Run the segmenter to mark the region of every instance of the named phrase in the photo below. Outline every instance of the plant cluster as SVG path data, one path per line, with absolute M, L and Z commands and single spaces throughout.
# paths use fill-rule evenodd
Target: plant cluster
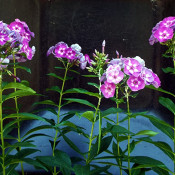
M 35 52 L 35 47 L 29 48 L 29 42 L 34 35 L 25 22 L 16 19 L 15 21 L 8 25 L 0 21 L 0 52 L 1 56 L 0 65 L 0 131 L 1 139 L 0 174 L 5 175 L 16 175 L 20 173 L 15 170 L 20 163 L 21 169 L 21 173 L 24 175 L 25 171 L 23 167 L 24 162 L 44 171 L 49 172 L 55 175 L 61 174 L 68 175 L 72 174 L 83 175 L 111 174 L 110 168 L 116 169 L 115 174 L 141 175 L 151 171 L 161 175 L 175 174 L 175 127 L 156 117 L 145 112 L 132 113 L 130 109 L 130 98 L 137 98 L 136 92 L 145 88 L 153 89 L 175 97 L 175 94 L 164 90 L 160 88 L 161 83 L 159 77 L 150 69 L 145 66 L 145 61 L 138 56 L 134 57 L 123 57 L 116 51 L 116 58 L 111 58 L 105 52 L 105 41 L 102 42 L 102 52 L 95 50 L 92 60 L 87 54 L 82 54 L 82 47 L 78 44 L 73 44 L 69 47 L 65 42 L 59 42 L 54 46 L 50 47 L 47 52 L 47 56 L 53 55 L 55 60 L 60 62 L 62 66 L 58 67 L 54 67 L 57 72 L 61 71 L 65 73 L 63 77 L 55 73 L 50 73 L 47 75 L 53 77 L 58 81 L 62 81 L 61 86 L 53 86 L 45 90 L 50 91 L 58 94 L 58 104 L 50 99 L 37 102 L 33 105 L 43 105 L 47 106 L 43 110 L 52 112 L 56 117 L 52 119 L 41 117 L 35 113 L 20 112 L 18 99 L 25 96 L 38 95 L 34 90 L 29 87 L 29 83 L 24 80 L 20 80 L 20 75 L 17 76 L 17 69 L 21 69 L 30 72 L 29 68 L 20 65 L 23 61 L 31 60 Z M 168 46 L 168 50 L 165 55 L 170 54 L 174 59 L 174 41 L 175 17 L 167 17 L 153 28 L 150 44 L 159 42 Z M 141 142 L 146 142 L 157 147 L 174 162 L 174 170 L 168 169 L 166 165 L 159 160 L 143 155 L 135 156 L 131 154 Z M 148 119 L 153 125 L 159 129 L 170 138 L 174 144 L 174 151 L 169 144 L 163 141 L 154 141 L 153 137 L 159 133 L 151 130 L 141 130 L 135 133 L 131 129 L 131 119 L 137 120 L 136 117 L 143 117 Z M 92 79 L 87 84 L 95 89 L 93 92 L 86 89 L 78 88 L 73 88 L 65 89 L 65 84 L 73 79 L 69 74 L 81 74 L 72 68 L 78 65 L 82 70 L 87 69 L 90 74 L 82 76 Z M 47 137 L 52 149 L 52 154 L 47 156 L 42 155 L 30 157 L 32 154 L 41 151 L 36 146 L 34 142 L 36 137 Z M 24 120 L 38 120 L 45 123 L 29 130 L 21 136 L 21 125 Z M 76 143 L 68 136 L 73 132 L 84 137 L 88 146 L 87 150 L 80 150 L 78 143 Z M 77 103 L 91 107 L 86 111 L 72 111 L 64 112 L 63 107 L 72 103 Z M 175 115 L 175 103 L 169 98 L 160 97 L 159 101 L 163 106 L 167 108 Z M 76 117 L 83 118 L 89 122 L 91 126 L 89 133 L 75 122 L 71 122 L 71 119 Z M 78 155 L 77 157 L 71 157 L 65 152 L 59 149 L 61 145 L 63 139 Z M 68 98 L 68 95 L 76 93 L 82 94 L 95 98 L 97 103 L 95 104 L 85 99 L 77 98 Z M 105 110 L 100 109 L 103 98 L 114 101 L 116 107 L 112 107 Z M 6 74 L 14 77 L 13 82 L 5 82 L 3 77 Z M 9 108 L 5 106 L 7 99 L 14 103 L 14 108 Z M 47 129 L 54 130 L 54 135 L 49 135 L 41 130 Z M 120 109 L 121 103 L 126 104 L 127 111 Z M 17 137 L 12 135 L 11 131 L 17 131 Z M 111 119 L 111 115 L 116 115 L 116 120 Z M 93 131 L 98 125 L 98 134 Z M 127 128 L 123 127 L 123 123 L 127 123 Z M 98 79 L 98 83 L 94 83 L 94 79 Z M 120 145 L 124 143 L 125 147 Z M 120 117 L 121 113 L 124 117 Z

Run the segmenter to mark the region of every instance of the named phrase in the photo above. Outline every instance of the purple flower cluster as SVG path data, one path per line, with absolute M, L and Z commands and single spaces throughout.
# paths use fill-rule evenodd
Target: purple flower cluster
M 81 54 L 81 47 L 77 44 L 73 44 L 69 47 L 66 43 L 62 42 L 58 42 L 55 46 L 50 47 L 48 51 L 47 52 L 47 56 L 48 56 L 52 53 L 56 58 L 60 58 L 60 59 L 64 58 L 69 60 L 69 62 L 73 62 L 75 63 L 76 61 L 76 64 L 80 64 L 80 68 L 83 69 L 85 69 L 88 62 L 91 65 L 92 60 L 90 58 L 86 53 L 84 56 L 82 52 Z
M 145 67 L 145 63 L 144 60 L 137 56 L 134 58 L 119 58 L 111 60 L 106 70 L 101 79 L 102 82 L 103 80 L 105 84 L 101 85 L 101 91 L 105 97 L 105 98 L 109 98 L 114 96 L 115 90 L 117 84 L 123 81 L 126 81 L 127 86 L 133 91 L 137 91 L 142 89 L 147 85 L 151 85 L 151 84 L 157 88 L 159 87 L 161 83 L 158 77 L 152 70 Z
M 4 59 L 13 59 L 13 54 L 15 55 L 15 59 L 19 62 L 23 62 L 27 60 L 31 60 L 34 55 L 35 51 L 35 47 L 34 46 L 31 48 L 29 47 L 29 43 L 31 39 L 31 37 L 34 37 L 34 33 L 30 31 L 29 27 L 28 26 L 24 21 L 20 21 L 19 19 L 15 19 L 15 21 L 9 24 L 9 25 L 0 21 L 0 44 L 2 48 L 5 44 L 7 45 L 6 50 L 3 51 L 5 52 L 1 52 L 1 55 L 5 55 L 7 58 Z M 5 62 L 10 62 L 6 60 Z M 9 52 L 10 49 L 10 54 Z M 2 63 L 2 60 L 1 61 Z
M 152 34 L 149 40 L 150 45 L 152 45 L 157 42 L 164 43 L 173 38 L 174 33 L 175 29 L 175 17 L 167 17 L 163 19 L 163 20 L 156 24 L 156 25 L 152 30 Z

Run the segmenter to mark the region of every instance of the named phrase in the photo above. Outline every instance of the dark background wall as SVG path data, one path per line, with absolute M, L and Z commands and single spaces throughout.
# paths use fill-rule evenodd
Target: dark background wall
M 95 49 L 101 51 L 101 44 L 104 39 L 106 40 L 106 48 L 105 52 L 109 54 L 109 58 L 113 58 L 116 57 L 115 51 L 117 50 L 125 57 L 139 56 L 145 60 L 146 66 L 153 69 L 159 76 L 162 82 L 162 88 L 172 91 L 174 91 L 174 84 L 170 84 L 169 81 L 173 82 L 173 78 L 162 73 L 161 67 L 172 66 L 172 61 L 161 57 L 161 55 L 166 49 L 158 44 L 150 47 L 148 40 L 151 34 L 152 27 L 166 16 L 175 16 L 175 2 L 172 0 L 95 0 L 27 0 L 7 0 L 9 1 L 0 0 L 0 17 L 4 22 L 9 23 L 18 18 L 23 21 L 26 21 L 30 28 L 35 34 L 35 39 L 32 39 L 31 46 L 36 45 L 36 53 L 32 61 L 29 61 L 23 64 L 29 66 L 33 73 L 30 75 L 24 72 L 19 72 L 20 78 L 26 79 L 31 83 L 31 87 L 40 93 L 45 94 L 45 89 L 53 85 L 58 85 L 61 83 L 46 75 L 47 73 L 54 72 L 53 67 L 60 64 L 51 56 L 46 58 L 46 53 L 49 47 L 60 41 L 64 41 L 70 45 L 73 43 L 78 43 L 83 49 L 83 53 L 89 54 L 91 58 Z M 158 108 L 158 96 L 162 94 L 147 89 L 140 91 L 138 97 L 131 100 L 131 108 L 135 109 L 152 108 Z M 71 75 L 75 77 L 73 81 L 66 84 L 66 88 L 71 86 L 84 88 L 85 87 L 93 91 L 90 87 L 86 86 L 87 81 L 92 81 L 76 75 Z M 22 100 L 29 110 L 29 107 L 32 102 L 48 97 L 31 97 Z M 106 100 L 102 102 L 103 107 L 113 104 Z M 54 94 L 46 94 L 53 100 L 58 101 Z M 75 69 L 84 74 L 88 73 L 87 71 L 83 71 L 76 67 Z M 90 102 L 94 102 L 94 99 L 89 98 Z M 56 72 L 62 75 L 62 72 Z M 86 96 L 80 96 L 86 98 Z

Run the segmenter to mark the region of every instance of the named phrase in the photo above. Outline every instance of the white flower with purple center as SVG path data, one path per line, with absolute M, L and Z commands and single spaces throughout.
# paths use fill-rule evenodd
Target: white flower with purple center
M 67 44 L 63 42 L 59 42 L 61 43 L 56 44 L 54 52 L 55 52 L 55 56 L 58 58 L 63 57 L 65 57 L 66 51 L 68 48 Z
M 70 47 L 77 53 L 75 54 L 79 54 L 80 53 L 82 49 L 80 45 L 78 44 L 72 44 Z
M 143 79 L 139 76 L 140 77 L 130 76 L 128 80 L 127 79 L 127 84 L 130 88 L 132 91 L 137 91 L 143 89 L 145 87 L 145 83 Z
M 167 42 L 165 41 L 169 40 L 173 38 L 173 29 L 164 27 L 159 28 L 154 34 L 154 37 L 160 42 Z
M 136 60 L 132 58 L 125 60 L 124 65 L 125 63 L 124 69 L 124 73 L 126 73 L 126 74 L 131 76 L 132 75 L 136 77 L 138 77 L 140 74 L 142 69 L 142 65 Z
M 143 67 L 142 70 L 141 74 L 141 78 L 144 80 L 146 85 L 150 85 L 154 80 L 153 74 L 152 70 L 145 67 Z
M 5 58 L 0 58 L 0 70 L 1 70 L 7 67 L 10 61 L 8 58 L 3 59 Z
M 145 61 L 141 58 L 139 56 L 135 56 L 137 57 L 132 58 L 138 61 L 142 66 L 145 66 Z
M 115 92 L 115 89 L 116 87 L 114 83 L 110 83 L 106 81 L 105 81 L 103 85 L 101 85 L 100 89 L 105 98 L 109 98 L 114 96 Z
M 168 18 L 164 18 L 162 22 L 161 20 L 160 27 L 172 28 L 170 27 L 173 27 L 175 24 L 175 17 L 166 17 Z

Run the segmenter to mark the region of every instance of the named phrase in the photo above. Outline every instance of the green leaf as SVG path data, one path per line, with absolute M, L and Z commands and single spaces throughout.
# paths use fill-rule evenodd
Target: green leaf
M 175 115 L 175 105 L 172 100 L 168 98 L 160 97 L 159 100 L 160 105 L 161 104 L 169 110 Z
M 50 125 L 42 125 L 40 126 L 39 126 L 29 130 L 22 138 L 23 139 L 28 135 L 34 132 L 39 131 L 45 129 L 51 129 L 54 127 Z
M 173 133 L 172 129 L 169 127 L 167 127 L 167 126 L 152 119 L 150 119 L 150 122 L 156 127 L 160 130 L 170 138 L 173 139 L 174 136 Z
M 74 116 L 76 116 L 74 115 L 78 112 L 77 111 L 73 111 L 71 112 L 71 111 L 65 114 L 63 115 L 65 115 L 60 122 L 60 123 L 64 121 L 66 121 Z
M 162 68 L 163 72 L 166 73 L 174 73 L 174 68 L 170 67 L 166 67 L 168 68 Z
M 66 90 L 63 94 L 74 93 L 80 93 L 85 94 L 91 96 L 93 96 L 99 98 L 100 97 L 98 93 L 96 93 L 90 92 L 84 89 L 78 88 L 74 88 Z
M 136 136 L 141 135 L 147 135 L 152 137 L 153 136 L 157 135 L 158 133 L 159 132 L 155 132 L 151 130 L 141 130 L 143 131 L 139 131 L 139 132 L 135 134 Z
M 86 100 L 73 98 L 64 98 L 64 100 L 66 100 L 70 102 L 74 102 L 82 104 L 89 106 L 93 108 L 96 108 L 94 104 L 93 106 L 93 104 Z
M 152 170 L 158 174 L 159 175 L 169 175 L 168 171 L 162 169 L 158 167 L 152 167 Z
M 118 134 L 121 134 L 125 135 L 130 134 L 134 135 L 135 134 L 129 131 L 125 128 L 119 125 L 113 125 L 109 123 L 107 123 L 107 130 L 112 133 L 113 137 L 114 136 Z
M 94 112 L 92 111 L 87 111 L 85 112 L 84 112 L 81 116 L 87 119 L 91 122 L 93 123 L 94 121 Z
M 18 90 L 16 91 L 12 93 L 11 93 L 5 97 L 6 98 L 2 100 L 5 101 L 12 98 L 17 97 L 17 98 L 27 96 L 36 95 L 35 90 L 34 92 L 30 91 L 22 90 Z
M 84 154 L 80 151 L 80 150 L 68 137 L 64 135 L 62 135 L 63 138 L 70 147 L 77 152 L 82 155 Z
M 155 88 L 154 86 L 150 85 L 145 87 L 148 87 L 146 88 L 152 89 L 157 91 L 162 92 L 166 94 L 168 94 L 174 97 L 175 97 L 175 94 L 169 92 L 160 88 Z
M 81 74 L 79 72 L 72 69 L 70 69 L 68 70 L 77 74 Z
M 27 157 L 27 156 L 39 151 L 41 150 L 29 148 L 24 148 L 26 149 L 23 149 L 19 151 L 15 154 L 15 158 L 18 158 L 19 159 Z
M 15 148 L 20 147 L 35 147 L 35 145 L 29 142 L 16 142 L 18 143 L 14 143 L 13 145 L 8 144 L 6 147 L 7 148 L 11 147 Z
M 57 107 L 59 106 L 52 101 L 50 100 L 45 100 L 43 101 L 34 103 L 34 105 L 38 105 L 43 104 L 48 105 L 57 106 Z
M 63 67 L 53 67 L 56 69 L 66 69 Z
M 59 128 L 61 126 L 68 126 L 73 128 L 77 128 L 77 126 L 73 123 L 69 121 L 64 121 L 60 123 L 55 125 L 55 126 Z
M 74 169 L 75 174 L 78 175 L 90 175 L 90 166 L 88 165 L 84 166 L 76 164 L 73 169 Z
M 123 112 L 123 110 L 119 108 L 111 107 L 112 108 L 108 108 L 107 110 L 101 112 L 101 117 L 103 118 L 109 115 Z
M 63 78 L 59 76 L 54 73 L 50 73 L 46 75 L 48 75 L 54 77 L 63 81 Z
M 37 137 L 45 136 L 46 137 L 52 137 L 46 134 L 41 134 L 43 133 L 39 134 L 33 134 L 25 138 L 23 141 L 26 141 L 32 138 Z
M 95 75 L 81 75 L 84 77 L 88 77 L 95 78 L 99 76 Z
M 47 88 L 46 91 L 54 91 L 60 93 L 61 91 L 61 89 L 57 86 L 52 86 L 51 88 Z
M 72 170 L 71 163 L 71 161 L 68 155 L 65 153 L 61 151 L 55 150 L 55 154 L 54 158 L 53 156 L 37 156 L 36 159 L 40 161 L 49 166 L 54 167 L 54 166 L 59 167 L 64 167 L 70 170 Z
M 88 82 L 87 84 L 95 87 L 98 89 L 99 89 L 100 85 L 97 84 L 92 82 Z
M 138 164 L 141 164 L 136 167 L 133 169 L 137 169 L 149 167 L 158 167 L 164 170 L 171 172 L 161 161 L 145 156 L 133 156 L 135 157 L 130 157 L 130 161 Z
M 110 167 L 110 165 L 107 165 L 103 167 L 95 165 L 90 165 L 95 168 L 92 170 L 91 169 L 90 175 L 98 175 L 105 172 L 105 173 L 106 174 L 110 175 L 111 174 L 107 173 L 106 172 Z
M 43 121 L 49 123 L 48 120 L 42 117 L 38 116 L 34 114 L 28 113 L 20 113 L 16 114 L 11 114 L 7 116 L 4 117 L 3 120 L 10 118 L 10 119 L 13 118 L 17 118 L 18 117 L 23 120 L 30 120 L 28 119 L 33 120 L 38 120 Z
M 31 74 L 31 69 L 27 67 L 23 66 L 16 65 L 15 67 L 18 69 L 22 69 Z
M 136 140 L 139 140 L 147 142 L 152 144 L 159 148 L 161 150 L 169 157 L 173 160 L 174 158 L 174 154 L 171 148 L 166 142 L 158 141 L 153 141 L 149 138 L 139 138 Z
M 7 84 L 3 87 L 3 90 L 10 89 L 16 89 L 14 88 L 19 89 L 32 92 L 35 93 L 36 93 L 33 89 L 29 87 L 24 85 L 25 84 L 12 82 Z

